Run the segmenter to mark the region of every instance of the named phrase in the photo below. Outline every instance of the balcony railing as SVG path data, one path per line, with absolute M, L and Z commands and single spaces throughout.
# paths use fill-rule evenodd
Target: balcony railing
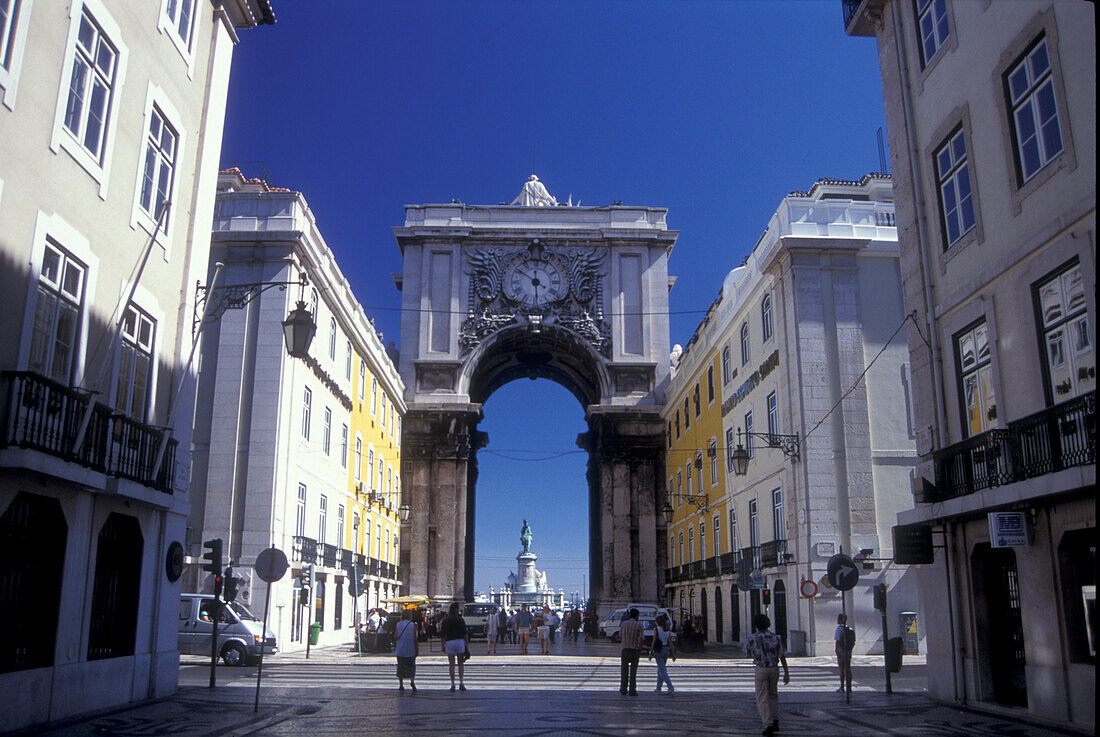
M 918 502 L 939 502 L 968 495 L 983 490 L 1095 462 L 1095 391 L 1081 396 L 1010 423 L 1007 429 L 994 429 L 936 452 L 933 456 L 935 466 L 936 482 L 934 491 L 925 493 Z
M 719 575 L 719 561 L 718 557 L 711 557 L 703 560 L 703 577 L 715 577 Z
M 3 398 L 0 446 L 34 449 L 115 477 L 128 479 L 165 493 L 171 493 L 177 441 L 169 438 L 160 471 L 154 479 L 154 464 L 163 430 L 133 420 L 99 403 L 95 403 L 80 447 L 74 452 L 73 447 L 92 396 L 32 372 L 5 371 L 0 376 Z
M 295 536 L 292 541 L 293 545 L 292 550 L 292 561 L 308 564 L 317 564 L 317 543 L 314 539 L 302 536 Z
M 333 545 L 325 543 L 321 543 L 321 564 L 326 567 L 331 568 L 336 568 L 338 560 L 338 548 Z
M 759 546 L 760 554 L 759 556 L 761 568 L 769 568 L 776 567 L 787 564 L 787 542 L 784 538 L 763 543 Z

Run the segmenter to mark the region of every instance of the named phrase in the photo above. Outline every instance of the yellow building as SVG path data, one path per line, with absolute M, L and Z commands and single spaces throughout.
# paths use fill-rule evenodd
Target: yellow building
M 356 347 L 352 408 L 348 442 L 348 491 L 352 512 L 352 523 L 347 532 L 349 549 L 362 556 L 363 572 L 366 582 L 363 604 L 365 610 L 381 605 L 398 595 L 402 578 L 398 565 L 401 496 L 400 457 L 401 424 L 405 413 L 405 406 L 402 398 L 403 386 L 391 360 L 377 341 L 371 341 L 372 345 Z
M 728 528 L 726 511 L 727 497 L 723 459 L 722 426 L 721 357 L 717 342 L 716 325 L 709 320 L 716 301 L 682 352 L 677 345 L 673 352 L 674 371 L 664 412 L 668 450 L 666 461 L 668 494 L 665 515 L 671 518 L 668 525 L 668 554 L 669 568 L 666 578 L 666 601 L 669 607 L 680 611 L 676 619 L 707 611 L 707 590 L 681 583 L 703 578 L 704 569 L 715 568 L 711 575 L 716 575 L 719 557 L 733 550 Z

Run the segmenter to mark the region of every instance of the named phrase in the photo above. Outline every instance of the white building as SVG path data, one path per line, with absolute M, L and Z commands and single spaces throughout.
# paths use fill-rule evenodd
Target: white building
M 916 509 L 900 515 L 901 533 L 912 535 L 923 595 L 927 614 L 929 691 L 935 697 L 1035 714 L 1091 731 L 1095 724 L 1095 667 L 1096 501 L 1095 484 L 1096 164 L 1095 5 L 1076 2 L 893 2 L 889 0 L 853 0 L 843 5 L 847 33 L 876 37 L 897 196 L 897 220 L 906 309 L 917 315 L 909 330 L 918 454 Z
M 1 688 L 7 697 L 0 713 L 0 731 L 24 728 L 95 710 L 171 694 L 177 689 L 178 558 L 188 505 L 193 375 L 183 363 L 191 344 L 192 285 L 204 274 L 231 60 L 238 30 L 275 21 L 267 0 L 238 0 L 228 3 L 131 2 L 120 0 L 0 0 L 0 299 L 6 319 L 0 333 L 2 420 L 0 439 L 0 566 Z
M 293 569 L 271 589 L 270 625 L 282 650 L 304 649 L 310 623 L 321 624 L 320 645 L 352 641 L 355 616 L 399 594 L 398 566 L 400 483 L 400 430 L 404 388 L 373 324 L 368 320 L 324 240 L 303 195 L 245 178 L 234 168 L 219 177 L 210 256 L 210 278 L 224 264 L 211 299 L 226 310 L 208 323 L 203 335 L 195 429 L 192 498 L 187 550 L 190 564 L 183 582 L 190 591 L 209 591 L 209 575 L 202 570 L 201 545 L 206 539 L 221 538 L 228 560 L 245 580 L 239 600 L 262 617 L 266 585 L 251 573 L 257 554 L 272 545 L 286 553 Z M 284 346 L 282 322 L 300 298 L 305 301 L 319 326 L 306 360 L 290 358 Z M 299 577 L 312 571 L 308 606 L 299 604 Z M 364 594 L 353 596 L 354 581 L 366 578 Z M 303 271 L 309 284 L 304 289 L 295 284 Z
M 892 555 L 891 529 L 899 511 L 912 507 L 909 478 L 916 461 L 910 402 L 891 182 L 886 175 L 870 174 L 857 181 L 821 179 L 806 192 L 793 192 L 783 200 L 745 262 L 727 275 L 720 295 L 678 358 L 665 413 L 668 424 L 669 562 L 666 580 L 668 606 L 702 616 L 709 641 L 745 642 L 753 614 L 766 612 L 793 652 L 832 654 L 836 616 L 843 610 L 840 594 L 826 585 L 826 564 L 835 553 L 889 560 Z M 857 631 L 857 653 L 882 652 L 881 614 L 873 608 L 873 586 L 887 585 L 889 636 L 899 636 L 903 613 L 921 614 L 916 589 L 905 569 L 881 560 L 870 562 L 844 603 L 851 624 Z M 751 456 L 744 477 L 734 473 L 733 453 L 741 444 Z

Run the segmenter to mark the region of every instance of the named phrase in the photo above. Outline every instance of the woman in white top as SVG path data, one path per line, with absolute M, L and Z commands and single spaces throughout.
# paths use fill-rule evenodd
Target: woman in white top
M 650 649 L 650 657 L 656 659 L 658 671 L 656 693 L 662 693 L 662 684 L 667 684 L 667 693 L 671 694 L 675 690 L 667 671 L 667 661 L 670 657 L 675 662 L 675 644 L 668 619 L 665 614 L 660 614 L 656 620 L 656 627 Z
M 498 613 L 495 606 L 488 616 L 486 626 L 487 654 L 495 654 L 499 623 L 498 618 Z

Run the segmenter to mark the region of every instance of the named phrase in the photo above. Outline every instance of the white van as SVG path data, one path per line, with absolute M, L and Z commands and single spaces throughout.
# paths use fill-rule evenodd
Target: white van
M 468 633 L 470 639 L 487 637 L 487 629 L 488 617 L 499 611 L 498 606 L 491 602 L 476 601 L 467 604 L 463 607 L 462 616 L 466 624 Z
M 211 641 L 213 625 L 213 611 L 220 610 L 218 625 L 218 654 L 226 664 L 232 666 L 248 664 L 258 659 L 262 649 L 264 655 L 278 653 L 275 634 L 269 629 L 263 632 L 263 623 L 241 604 L 234 602 L 216 607 L 213 596 L 206 594 L 181 594 L 179 616 L 178 645 L 181 654 L 209 655 L 211 651 Z
M 613 642 L 619 642 L 621 621 L 631 607 L 639 610 L 639 621 L 643 624 L 644 640 L 647 641 L 651 639 L 655 630 L 655 620 L 658 615 L 665 614 L 671 624 L 673 620 L 672 613 L 667 609 L 650 604 L 631 603 L 627 608 L 615 610 L 600 623 L 600 633 L 607 637 Z

